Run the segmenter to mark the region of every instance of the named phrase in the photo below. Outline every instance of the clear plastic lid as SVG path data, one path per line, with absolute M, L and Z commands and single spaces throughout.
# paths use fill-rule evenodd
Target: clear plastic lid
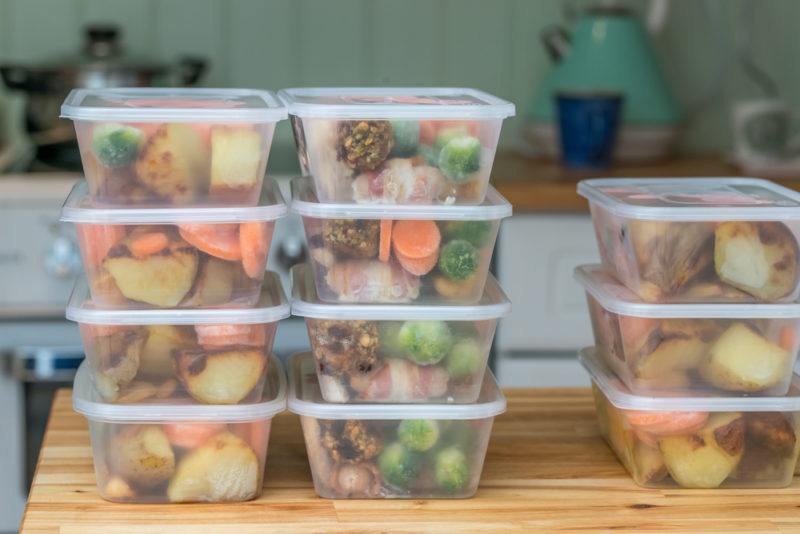
M 578 185 L 578 193 L 592 202 L 600 205 L 615 215 L 634 219 L 688 221 L 751 220 L 789 220 L 800 219 L 800 195 L 796 192 L 766 180 L 747 178 L 716 177 L 712 178 L 648 178 L 626 179 L 594 179 L 581 181 Z
M 93 421 L 116 423 L 212 422 L 227 423 L 259 421 L 271 418 L 286 410 L 286 379 L 282 368 L 277 358 L 271 356 L 261 401 L 257 403 L 228 405 L 214 405 L 198 404 L 192 399 L 183 399 L 147 401 L 141 403 L 117 404 L 105 402 L 93 386 L 88 361 L 82 362 L 76 374 L 73 387 L 73 409 Z
M 471 420 L 493 417 L 503 413 L 506 408 L 506 398 L 500 390 L 492 371 L 486 370 L 480 394 L 476 402 L 471 404 L 346 404 L 325 402 L 322 397 L 316 372 L 316 364 L 310 352 L 293 354 L 289 360 L 288 395 L 288 407 L 291 412 L 320 419 L 331 419 L 335 420 L 348 419 L 377 420 L 425 419 L 462 420 Z
M 515 115 L 515 104 L 484 92 L 468 88 L 420 87 L 391 88 L 387 87 L 331 87 L 327 88 L 290 88 L 279 91 L 278 96 L 287 106 L 290 114 L 310 118 L 354 118 L 358 119 L 379 118 L 450 119 L 501 119 Z
M 320 203 L 315 192 L 311 178 L 306 176 L 292 179 L 291 186 L 292 197 L 291 206 L 292 211 L 303 216 L 328 219 L 384 219 L 397 220 L 402 219 L 423 220 L 498 220 L 512 215 L 512 206 L 493 186 L 489 186 L 484 202 L 479 205 L 413 205 L 389 204 Z
M 606 310 L 621 315 L 648 318 L 713 318 L 717 319 L 736 318 L 751 319 L 800 318 L 800 303 L 771 304 L 755 303 L 670 303 L 660 304 L 643 301 L 637 295 L 617 281 L 603 270 L 602 266 L 596 264 L 576 267 L 573 274 L 576 281 Z
M 81 276 L 76 282 L 66 310 L 66 319 L 80 323 L 100 325 L 154 325 L 159 324 L 172 325 L 221 324 L 259 324 L 276 322 L 290 316 L 290 307 L 277 274 L 271 271 L 266 271 L 259 300 L 255 305 L 243 307 L 219 307 L 175 309 L 123 308 L 96 307 L 91 299 L 86 278 Z
M 251 123 L 276 122 L 288 117 L 287 111 L 275 94 L 269 91 L 244 89 L 182 88 L 114 88 L 110 89 L 73 89 L 62 104 L 61 117 L 75 120 L 98 121 L 165 122 L 247 122 Z
M 62 208 L 60 221 L 84 224 L 167 224 L 190 223 L 227 223 L 272 221 L 282 217 L 287 213 L 287 207 L 279 189 L 272 179 L 265 178 L 258 206 L 244 207 L 202 206 L 198 207 L 132 207 L 128 208 L 99 206 L 93 203 L 88 193 L 88 184 L 84 181 L 80 181 L 73 187 Z
M 362 320 L 425 320 L 470 321 L 497 319 L 510 313 L 511 303 L 495 278 L 490 273 L 487 277 L 483 295 L 477 303 L 472 305 L 430 304 L 425 305 L 405 304 L 330 304 L 319 300 L 311 271 L 305 263 L 292 267 L 292 314 L 299 316 L 317 319 Z
M 758 412 L 770 412 L 774 411 L 789 412 L 800 411 L 800 376 L 794 374 L 789 392 L 786 396 L 774 397 L 738 397 L 698 396 L 684 397 L 677 396 L 671 397 L 652 397 L 632 394 L 612 371 L 600 361 L 594 347 L 586 347 L 579 352 L 579 360 L 597 386 L 615 407 L 627 410 L 660 411 L 701 411 L 722 412 L 735 411 Z

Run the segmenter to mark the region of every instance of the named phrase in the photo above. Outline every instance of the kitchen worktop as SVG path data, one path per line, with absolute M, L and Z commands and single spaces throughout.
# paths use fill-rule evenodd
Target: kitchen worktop
M 509 411 L 496 419 L 478 495 L 468 500 L 326 500 L 315 497 L 298 419 L 288 412 L 277 417 L 273 426 L 263 495 L 255 501 L 234 504 L 132 505 L 103 502 L 96 490 L 86 420 L 71 410 L 70 390 L 60 390 L 56 397 L 22 525 L 22 533 L 59 532 L 66 534 L 113 534 L 132 531 L 148 533 L 216 533 L 232 531 L 241 534 L 276 532 L 372 531 L 395 532 L 421 531 L 446 533 L 495 530 L 505 532 L 614 530 L 625 531 L 788 532 L 800 530 L 800 483 L 797 478 L 790 488 L 749 490 L 657 490 L 637 488 L 599 436 L 590 389 L 520 389 L 507 391 Z
M 686 177 L 741 176 L 740 171 L 718 155 L 683 156 L 657 163 L 618 165 L 606 170 L 584 171 L 571 170 L 554 161 L 532 158 L 513 152 L 502 152 L 497 154 L 492 171 L 491 183 L 513 204 L 515 212 L 580 212 L 589 210 L 586 201 L 576 193 L 577 183 L 582 179 L 602 177 Z M 793 189 L 800 190 L 800 176 L 772 180 Z

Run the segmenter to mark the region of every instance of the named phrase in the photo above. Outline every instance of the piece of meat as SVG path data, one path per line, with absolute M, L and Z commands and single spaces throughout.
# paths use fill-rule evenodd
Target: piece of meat
M 360 397 L 364 400 L 396 402 L 406 402 L 419 401 L 443 396 L 447 390 L 449 376 L 446 370 L 437 366 L 419 366 L 405 359 L 388 359 L 387 364 L 365 382 L 360 390 Z M 358 390 L 360 384 L 351 381 L 351 386 Z
M 408 302 L 416 299 L 419 295 L 420 283 L 419 278 L 409 273 L 393 262 L 385 262 L 370 260 L 350 260 L 333 263 L 329 268 L 326 278 L 326 283 L 338 296 L 342 302 Z

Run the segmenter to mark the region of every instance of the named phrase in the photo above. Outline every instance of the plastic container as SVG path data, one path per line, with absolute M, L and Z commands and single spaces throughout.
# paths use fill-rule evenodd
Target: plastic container
M 475 89 L 453 88 L 294 88 L 280 91 L 279 96 L 289 109 L 302 172 L 313 177 L 320 202 L 400 204 L 480 204 L 485 197 L 503 119 L 514 115 L 515 109 L 511 103 Z
M 302 216 L 309 250 L 309 256 L 319 298 L 326 302 L 395 303 L 475 303 L 481 298 L 501 219 L 511 215 L 511 205 L 491 187 L 484 203 L 478 206 L 430 206 L 325 204 L 317 201 L 310 178 L 305 177 L 292 180 L 292 210 Z
M 790 302 L 798 299 L 800 216 L 800 194 L 767 181 L 747 178 L 644 178 L 587 180 L 578 183 L 578 193 L 588 199 L 603 264 L 607 270 L 647 302 Z
M 494 417 L 505 411 L 506 401 L 491 372 L 486 372 L 479 399 L 473 404 L 346 404 L 328 403 L 322 400 L 313 359 L 310 353 L 294 354 L 289 361 L 289 410 L 300 416 L 315 489 L 318 495 L 325 498 L 466 498 L 474 495 L 478 485 Z
M 89 197 L 85 181 L 76 184 L 63 206 L 61 220 L 75 224 L 79 245 L 93 300 L 97 305 L 127 308 L 141 306 L 168 308 L 188 308 L 227 305 L 253 305 L 259 298 L 275 221 L 286 213 L 287 209 L 279 190 L 272 180 L 266 180 L 260 203 L 254 207 L 134 208 L 108 208 L 95 206 Z
M 106 403 L 170 402 L 176 400 L 209 404 L 232 404 L 257 401 L 261 396 L 278 321 L 289 316 L 290 309 L 277 274 L 268 270 L 259 302 L 253 308 L 216 308 L 183 310 L 167 309 L 103 309 L 96 306 L 89 297 L 86 279 L 79 279 L 70 298 L 66 313 L 67 319 L 78 322 L 93 385 Z
M 800 381 L 796 375 L 790 396 L 751 398 L 699 397 L 664 397 L 658 398 L 633 395 L 600 363 L 593 349 L 583 349 L 580 361 L 591 375 L 599 425 L 602 435 L 638 485 L 648 487 L 717 488 L 778 488 L 791 484 L 800 447 Z
M 90 195 L 96 202 L 112 205 L 257 205 L 259 198 L 276 122 L 287 118 L 286 110 L 271 92 L 242 89 L 153 88 L 120 88 L 116 89 L 73 89 L 61 107 L 61 117 L 73 120 Z
M 285 410 L 286 382 L 278 360 L 272 358 L 263 394 L 258 403 L 227 406 L 188 405 L 178 402 L 122 405 L 106 403 L 92 385 L 89 362 L 82 363 L 75 377 L 73 396 L 73 409 L 88 418 L 97 486 L 101 497 L 110 501 L 136 503 L 160 503 L 246 501 L 261 495 L 272 417 Z
M 642 395 L 672 396 L 685 394 L 727 396 L 782 395 L 788 391 L 800 344 L 800 304 L 656 304 L 643 301 L 596 266 L 576 267 L 575 278 L 585 288 L 598 354 L 632 392 Z
M 328 304 L 318 300 L 312 274 L 306 265 L 298 265 L 292 268 L 293 285 L 292 313 L 305 318 L 323 399 L 327 402 L 373 403 L 386 402 L 394 403 L 439 402 L 472 403 L 478 398 L 498 319 L 510 312 L 511 304 L 495 279 L 490 274 L 481 301 L 472 306 L 364 304 Z

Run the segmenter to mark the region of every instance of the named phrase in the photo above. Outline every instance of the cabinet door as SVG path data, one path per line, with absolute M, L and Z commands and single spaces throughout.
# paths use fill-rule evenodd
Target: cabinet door
M 574 266 L 584 263 L 594 263 L 599 261 L 594 232 L 589 214 L 523 214 L 504 221 L 498 240 L 497 259 L 497 273 L 500 282 L 512 301 L 512 313 L 501 321 L 497 334 L 496 347 L 499 353 L 510 351 L 572 351 L 593 343 L 584 290 L 572 279 Z

